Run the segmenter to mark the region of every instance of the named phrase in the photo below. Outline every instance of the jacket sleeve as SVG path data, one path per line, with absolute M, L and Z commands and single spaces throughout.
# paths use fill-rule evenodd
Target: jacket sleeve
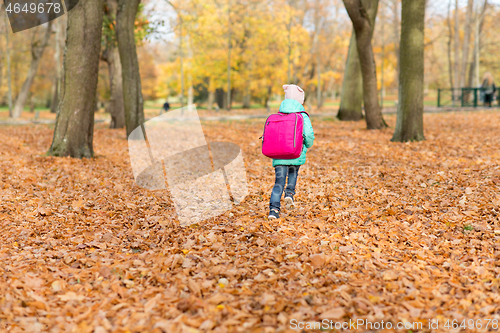
M 308 148 L 312 147 L 315 139 L 313 128 L 310 119 L 307 115 L 303 114 L 304 122 L 304 127 L 303 131 L 304 141 L 305 146 Z

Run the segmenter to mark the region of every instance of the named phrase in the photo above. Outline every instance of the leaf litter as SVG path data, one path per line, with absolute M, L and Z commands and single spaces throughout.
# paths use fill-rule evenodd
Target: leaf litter
M 45 157 L 53 132 L 46 126 L 3 127 L 0 133 L 0 331 L 10 332 L 39 331 L 62 332 L 288 332 L 291 321 L 352 320 L 427 322 L 431 319 L 463 319 L 500 318 L 500 256 L 499 131 L 500 114 L 482 113 L 425 115 L 427 141 L 416 143 L 390 143 L 392 130 L 365 131 L 362 124 L 313 120 L 317 140 L 300 172 L 295 211 L 284 211 L 280 220 L 266 220 L 269 196 L 275 176 L 269 161 L 260 154 L 261 121 L 204 123 L 204 129 L 209 140 L 234 142 L 244 149 L 250 193 L 244 202 L 224 215 L 187 228 L 179 227 L 168 191 L 147 191 L 135 186 L 122 132 L 98 127 L 95 132 L 96 159 L 85 160 Z M 396 118 L 388 117 L 388 122 L 393 126 Z

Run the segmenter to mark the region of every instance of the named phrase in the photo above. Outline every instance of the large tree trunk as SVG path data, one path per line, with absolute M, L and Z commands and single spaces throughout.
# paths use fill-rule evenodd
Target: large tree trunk
M 64 64 L 65 75 L 61 101 L 59 107 L 52 145 L 48 154 L 54 156 L 69 156 L 77 158 L 89 158 L 93 156 L 93 139 L 94 115 L 101 43 L 103 15 L 103 0 L 86 0 L 79 3 L 73 10 L 68 13 L 68 23 Z
M 106 42 L 106 49 L 103 53 L 101 59 L 105 61 L 108 65 L 109 78 L 110 82 L 110 99 L 106 110 L 111 116 L 110 129 L 120 129 L 125 127 L 125 115 L 122 76 L 122 69 L 119 51 L 114 40 L 110 37 Z M 118 6 L 117 0 L 106 0 L 106 7 L 105 14 L 113 22 L 116 18 Z
M 375 20 L 371 20 L 370 12 L 375 11 L 373 17 L 376 17 L 376 13 L 378 9 L 378 0 L 343 0 L 347 11 L 352 22 L 356 35 L 356 39 L 363 80 L 363 90 L 366 121 L 368 129 L 381 129 L 387 126 L 382 116 L 381 109 L 379 103 L 377 84 L 377 77 L 372 44 L 372 38 L 375 24 Z
M 123 89 L 126 128 L 128 138 L 132 131 L 144 123 L 144 119 L 143 100 L 138 60 L 134 34 L 135 22 L 140 0 L 118 0 L 118 6 L 116 30 L 117 39 L 122 67 Z
M 12 118 L 16 119 L 20 117 L 29 96 L 30 90 L 33 84 L 34 79 L 38 70 L 39 64 L 42 57 L 45 49 L 49 41 L 52 30 L 52 21 L 50 21 L 41 40 L 33 41 L 32 44 L 32 59 L 26 80 L 25 80 L 19 93 L 16 100 L 13 111 Z
M 339 111 L 337 116 L 340 121 L 358 121 L 362 119 L 363 84 L 361 70 L 357 48 L 355 32 L 354 29 L 351 37 L 343 83 L 341 97 L 341 101 Z
M 424 36 L 425 8 L 426 0 L 402 0 L 402 7 L 401 57 L 401 64 L 398 112 L 395 132 L 392 141 L 400 142 L 424 140 L 423 125 L 423 120 L 424 98 L 423 94 L 424 88 Z

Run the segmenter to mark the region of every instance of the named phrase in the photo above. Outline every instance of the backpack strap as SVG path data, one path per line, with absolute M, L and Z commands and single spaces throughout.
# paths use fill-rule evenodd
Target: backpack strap
M 300 114 L 304 113 L 305 114 L 310 118 L 309 114 L 305 111 L 300 111 L 302 112 L 296 112 Z M 278 112 L 278 114 L 286 114 L 288 113 Z

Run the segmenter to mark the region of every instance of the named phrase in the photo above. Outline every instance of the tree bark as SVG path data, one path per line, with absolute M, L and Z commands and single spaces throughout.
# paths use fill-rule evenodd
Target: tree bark
M 460 86 L 460 63 L 461 65 L 460 56 L 460 41 L 459 30 L 460 26 L 459 17 L 459 5 L 458 0 L 455 0 L 455 4 L 454 27 L 454 88 L 459 90 Z M 454 94 L 458 94 L 456 91 Z
M 32 42 L 31 50 L 32 56 L 32 61 L 29 68 L 27 77 L 23 84 L 21 89 L 16 99 L 13 111 L 12 118 L 16 119 L 20 117 L 27 101 L 29 96 L 30 90 L 33 84 L 36 74 L 38 70 L 39 64 L 42 57 L 45 49 L 49 41 L 52 30 L 52 21 L 50 21 L 41 40 L 39 40 Z
M 103 16 L 103 0 L 87 0 L 82 2 L 68 13 L 68 22 L 64 63 L 64 85 L 62 91 L 62 97 L 59 106 L 55 130 L 52 144 L 48 154 L 54 156 L 69 156 L 77 158 L 89 158 L 93 156 L 93 139 L 94 117 L 100 53 Z
M 463 48 L 460 81 L 460 86 L 464 88 L 466 78 L 467 68 L 468 63 L 469 65 L 470 53 L 470 49 L 469 47 L 471 34 L 472 16 L 473 10 L 474 0 L 468 0 L 467 10 L 466 15 L 466 23 L 465 27 L 464 36 Z
M 4 59 L 3 42 L 0 36 L 0 87 L 2 87 L 3 81 L 3 65 Z M 5 27 L 5 31 L 8 32 L 7 27 L 4 23 L 5 22 L 0 22 L 2 29 L 1 31 L 3 31 L 3 27 Z M 3 8 L 4 7 L 0 6 L 0 18 L 4 15 Z M 1 103 L 1 98 L 0 101 Z
M 372 39 L 375 23 L 375 19 L 371 19 L 370 12 L 374 11 L 373 17 L 375 17 L 378 9 L 378 0 L 343 0 L 345 6 L 353 25 L 356 35 L 356 39 L 363 81 L 363 92 L 367 129 L 381 129 L 387 126 L 382 116 L 381 109 L 379 103 L 377 84 L 377 77 L 372 44 Z
M 56 113 L 58 107 L 60 96 L 61 84 L 63 72 L 63 67 L 61 61 L 61 46 L 62 32 L 63 26 L 62 28 L 62 23 L 59 19 L 55 24 L 56 28 L 55 44 L 54 61 L 56 65 L 56 77 L 54 78 L 53 89 L 53 97 L 51 103 L 51 113 Z
M 209 110 L 209 111 L 213 109 L 213 104 L 215 101 L 215 93 L 214 80 L 211 76 L 209 79 L 208 86 L 208 93 L 207 110 Z
M 8 18 L 6 14 L 4 16 L 5 35 L 6 41 L 6 50 L 7 68 L 7 72 L 8 94 L 9 117 L 13 117 L 12 92 L 12 77 L 11 70 L 10 51 L 9 32 L 10 34 L 9 27 Z
M 362 119 L 363 84 L 361 70 L 357 48 L 355 32 L 354 29 L 351 37 L 343 83 L 341 97 L 341 101 L 339 111 L 337 116 L 340 121 L 358 121 Z
M 400 50 L 401 54 L 401 70 L 399 80 L 400 84 L 399 91 L 399 99 L 396 128 L 392 140 L 396 142 L 417 141 L 424 140 L 423 126 L 424 92 L 424 33 L 426 0 L 402 0 L 402 21 L 401 44 Z
M 208 93 L 207 110 L 209 110 L 209 111 L 213 109 L 213 105 L 215 98 L 215 92 L 213 91 L 209 91 Z
M 452 55 L 452 45 L 453 35 L 451 21 L 451 6 L 452 0 L 449 0 L 448 9 L 447 23 L 448 25 L 449 35 L 447 47 L 448 55 L 449 76 L 450 84 L 450 88 L 454 88 L 453 68 L 454 68 L 453 64 Z
M 122 69 L 123 90 L 126 128 L 128 138 L 132 131 L 144 123 L 144 109 L 139 66 L 134 34 L 135 22 L 140 0 L 118 0 L 118 5 L 116 29 L 116 34 Z
M 123 90 L 122 69 L 118 48 L 112 46 L 107 51 L 103 58 L 105 58 L 108 65 L 109 78 L 110 82 L 110 90 L 111 96 L 108 104 L 107 111 L 111 116 L 110 129 L 120 129 L 125 127 L 125 114 Z
M 486 12 L 486 9 L 488 5 L 488 0 L 485 0 L 481 12 L 481 13 L 482 14 L 476 15 L 476 20 L 479 20 L 477 36 L 476 37 L 478 40 L 474 43 L 478 43 L 477 47 L 479 51 L 481 47 L 480 44 L 480 37 L 483 29 L 484 23 L 484 16 Z M 471 87 L 474 85 L 474 77 L 476 70 L 476 66 L 478 54 L 475 50 L 472 63 L 469 69 L 468 86 Z
M 242 108 L 245 109 L 250 109 L 251 107 L 251 95 L 249 85 L 247 84 L 245 88 L 245 90 L 243 100 L 243 104 Z
M 394 42 L 395 48 L 394 46 L 397 62 L 397 70 L 395 82 L 396 87 L 399 87 L 399 81 L 398 83 L 400 68 L 400 28 L 401 26 L 399 10 L 399 4 L 400 0 L 393 0 L 393 24 Z
M 110 129 L 120 129 L 125 127 L 125 115 L 122 76 L 122 69 L 119 51 L 114 40 L 111 38 L 106 39 L 106 49 L 100 58 L 108 64 L 108 68 L 110 84 L 110 99 L 106 110 L 111 116 Z M 106 0 L 106 8 L 105 15 L 109 17 L 110 21 L 114 21 L 116 18 L 118 6 L 117 0 Z

